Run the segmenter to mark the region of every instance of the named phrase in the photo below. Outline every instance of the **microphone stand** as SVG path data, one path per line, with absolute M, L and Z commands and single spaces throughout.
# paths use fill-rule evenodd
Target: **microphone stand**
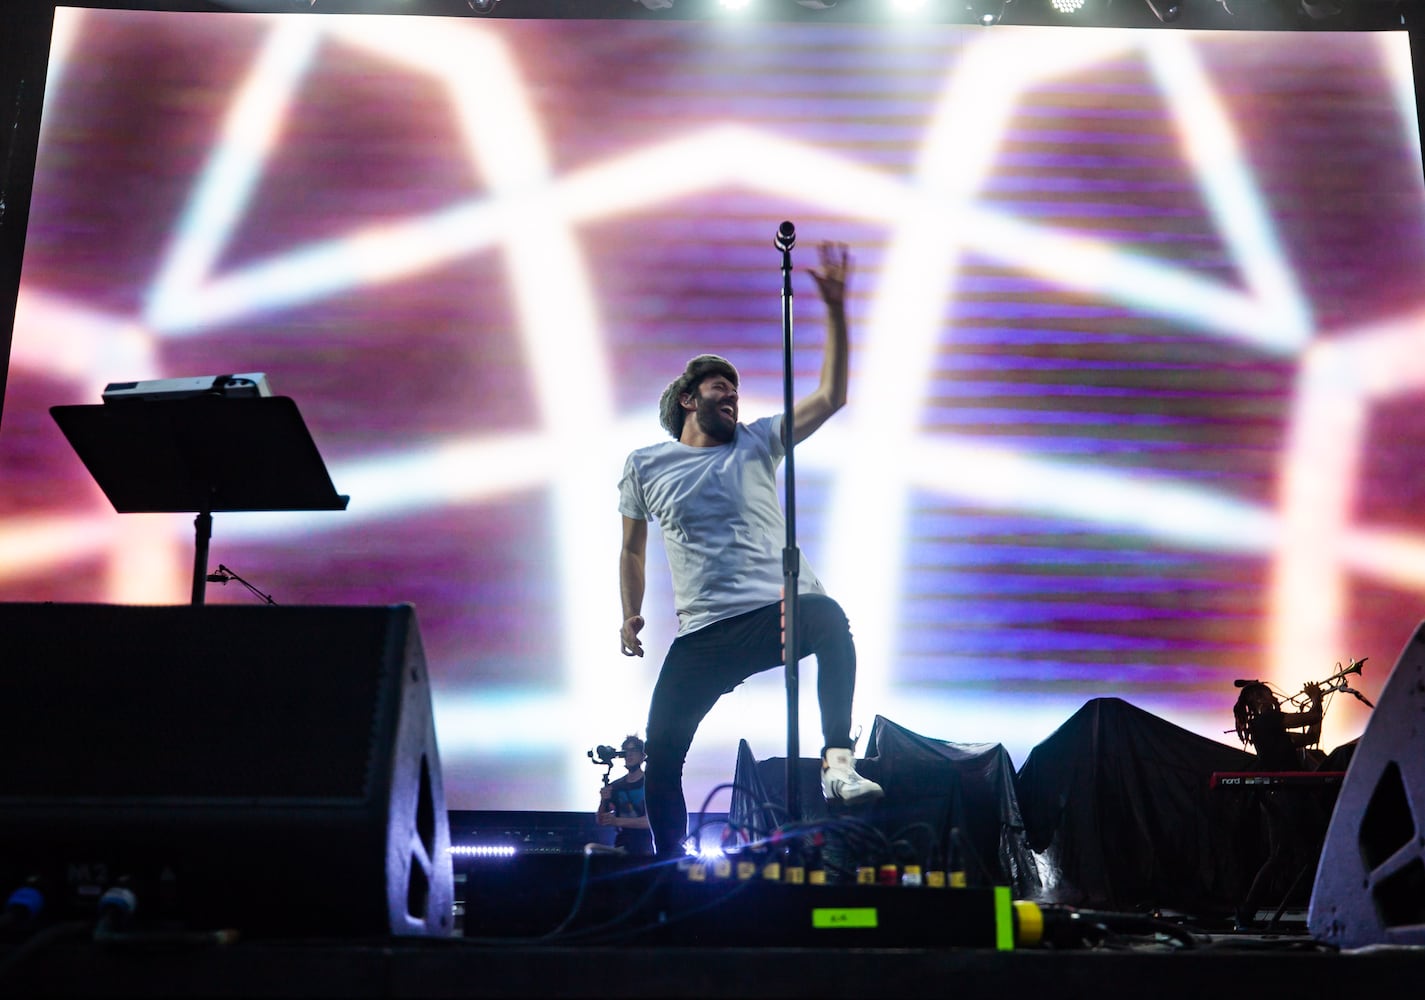
M 1347 686 L 1343 686 L 1340 690 L 1351 695 L 1364 704 L 1369 708 L 1374 708 L 1373 703 L 1360 692 Z
M 795 491 L 793 369 L 793 299 L 791 250 L 795 242 L 795 230 L 790 221 L 781 223 L 773 243 L 782 255 L 782 305 L 784 418 L 782 427 L 785 447 L 785 510 L 786 540 L 783 552 L 783 649 L 787 703 L 786 805 L 790 823 L 800 821 L 799 734 L 799 682 L 797 614 L 800 555 L 796 540 L 796 510 Z
M 261 601 L 268 605 L 276 606 L 277 602 L 268 594 L 264 593 L 225 565 L 219 564 L 217 573 L 206 575 L 206 581 L 225 584 L 230 580 L 235 580 Z

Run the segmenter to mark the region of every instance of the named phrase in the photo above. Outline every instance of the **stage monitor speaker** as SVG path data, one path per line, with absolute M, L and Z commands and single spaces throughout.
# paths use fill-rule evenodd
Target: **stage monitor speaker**
M 1346 773 L 1327 833 L 1308 910 L 1308 928 L 1316 940 L 1346 948 L 1377 944 L 1425 944 L 1425 792 L 1425 626 L 1421 625 L 1407 644 L 1386 683 Z
M 123 882 L 137 894 L 135 918 L 198 929 L 234 928 L 246 936 L 452 935 L 454 923 L 449 835 L 426 668 L 413 607 L 0 605 L 0 831 L 0 894 L 33 879 L 50 898 L 50 915 L 92 915 L 98 893 Z

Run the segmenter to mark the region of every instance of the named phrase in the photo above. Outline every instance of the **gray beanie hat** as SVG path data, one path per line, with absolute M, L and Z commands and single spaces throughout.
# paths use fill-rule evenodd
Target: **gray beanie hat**
M 685 393 L 693 392 L 703 379 L 710 375 L 721 375 L 729 379 L 735 387 L 739 384 L 738 372 L 732 364 L 720 356 L 705 354 L 693 358 L 688 362 L 682 374 L 666 387 L 660 399 L 660 423 L 675 440 L 680 439 L 687 413 L 680 404 L 680 397 Z

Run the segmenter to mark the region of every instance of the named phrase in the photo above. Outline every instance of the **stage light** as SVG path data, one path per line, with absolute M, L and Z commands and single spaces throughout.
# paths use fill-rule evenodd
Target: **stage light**
M 517 853 L 516 847 L 509 845 L 453 845 L 448 849 L 451 855 L 457 857 L 503 859 L 514 857 Z
M 980 13 L 979 18 L 980 23 L 985 26 L 989 26 L 997 23 L 1002 19 L 1004 11 L 1003 4 L 996 10 L 987 10 Z
M 468 6 L 477 13 L 483 14 L 487 14 L 493 11 L 499 0 L 466 0 Z
M 635 0 L 635 2 L 640 2 L 646 9 L 651 10 L 670 9 L 673 5 L 673 0 Z
M 1164 23 L 1175 21 L 1180 16 L 1182 9 L 1182 4 L 1176 0 L 1146 0 L 1147 5 L 1158 20 Z
M 1056 12 L 1062 14 L 1071 14 L 1076 13 L 1082 9 L 1086 4 L 1086 0 L 1050 0 L 1050 6 Z
M 985 26 L 989 26 L 1000 22 L 1004 15 L 1006 6 L 1011 0 L 964 0 L 964 8 L 971 19 Z
M 923 10 L 926 6 L 926 0 L 891 0 L 891 8 L 898 13 L 915 13 Z

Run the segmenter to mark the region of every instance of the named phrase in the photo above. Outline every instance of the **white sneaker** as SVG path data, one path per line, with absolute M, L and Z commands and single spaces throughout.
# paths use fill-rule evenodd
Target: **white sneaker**
M 860 804 L 872 802 L 882 797 L 884 793 L 880 785 L 859 775 L 854 768 L 854 756 L 852 750 L 841 748 L 828 748 L 824 753 L 821 776 L 823 793 L 826 800 L 848 804 Z

